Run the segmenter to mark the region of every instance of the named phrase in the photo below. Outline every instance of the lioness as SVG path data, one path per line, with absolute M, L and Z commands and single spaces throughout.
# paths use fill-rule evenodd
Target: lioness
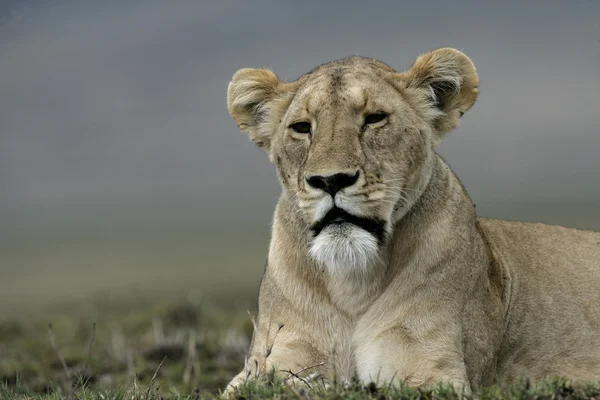
M 478 94 L 478 76 L 471 60 L 459 50 L 444 48 L 421 55 L 407 72 L 398 72 L 377 60 L 355 56 L 321 65 L 293 82 L 282 82 L 268 69 L 240 69 L 228 86 L 227 107 L 236 124 L 267 154 L 277 170 L 282 191 L 274 216 L 268 260 L 260 288 L 258 318 L 246 368 L 230 383 L 229 390 L 260 372 L 275 369 L 285 380 L 317 375 L 342 382 L 356 376 L 365 383 L 403 382 L 412 386 L 430 386 L 444 381 L 467 393 L 483 385 L 528 378 L 534 380 L 557 375 L 581 382 L 600 379 L 600 233 L 547 225 L 479 218 L 459 179 L 434 149 L 446 133 L 456 127 L 461 116 L 473 106 Z

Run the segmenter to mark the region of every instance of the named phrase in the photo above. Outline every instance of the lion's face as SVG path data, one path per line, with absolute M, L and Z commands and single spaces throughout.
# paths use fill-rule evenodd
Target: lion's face
M 285 193 L 297 206 L 299 216 L 311 234 L 310 255 L 333 271 L 364 270 L 376 259 L 394 224 L 416 200 L 428 181 L 435 145 L 445 132 L 455 126 L 461 114 L 469 109 L 476 97 L 477 77 L 469 59 L 455 50 L 440 50 L 421 57 L 407 73 L 399 73 L 376 60 L 354 57 L 327 64 L 291 83 L 282 83 L 268 70 L 240 70 L 230 84 L 228 101 L 230 111 L 241 129 L 249 132 L 251 139 L 267 152 L 275 165 Z
M 399 91 L 383 77 L 368 68 L 354 69 L 350 67 L 335 67 L 309 77 L 299 90 L 283 116 L 271 143 L 271 154 L 283 185 L 297 204 L 302 217 L 313 233 L 311 253 L 316 259 L 331 264 L 351 264 L 365 267 L 377 253 L 393 224 L 393 214 L 407 202 L 407 193 L 413 192 L 432 151 L 431 131 L 404 99 Z

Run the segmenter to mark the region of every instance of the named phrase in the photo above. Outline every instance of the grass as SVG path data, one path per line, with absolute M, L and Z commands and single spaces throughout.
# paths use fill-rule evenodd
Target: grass
M 56 226 L 50 225 L 41 233 L 38 225 L 32 225 L 16 236 L 11 227 L 0 234 L 0 275 L 7 279 L 0 279 L 0 399 L 25 398 L 49 399 L 71 397 L 81 399 L 125 398 L 132 399 L 158 398 L 213 398 L 242 367 L 253 328 L 246 310 L 255 307 L 256 292 L 262 274 L 269 233 L 270 206 L 264 217 L 242 223 L 236 218 L 229 221 L 236 226 L 209 226 L 187 221 L 181 226 L 143 217 L 152 223 L 146 230 L 116 224 L 115 219 L 102 217 L 91 225 L 104 227 L 99 233 L 76 224 L 58 235 Z M 421 392 L 404 388 L 376 390 L 369 386 L 294 388 L 284 388 L 277 380 L 267 378 L 262 383 L 245 385 L 238 394 L 246 398 L 454 398 L 452 391 Z M 534 220 L 600 230 L 600 220 L 592 205 L 542 205 L 537 202 L 533 206 L 515 208 L 514 204 L 486 215 Z M 598 385 L 587 388 L 572 388 L 567 382 L 553 381 L 537 387 L 524 384 L 502 389 L 496 387 L 486 390 L 480 398 L 595 398 L 599 400 Z M 182 298 L 156 306 L 157 300 L 193 289 L 220 303 Z M 86 299 L 97 297 L 103 300 L 89 306 Z M 55 219 L 62 222 L 64 215 L 56 214 Z M 192 213 L 183 211 L 186 218 Z
M 245 309 L 220 307 L 207 302 L 193 303 L 187 300 L 179 300 L 153 307 L 136 306 L 127 311 L 108 309 L 81 316 L 57 314 L 44 320 L 11 319 L 0 321 L 0 399 L 151 399 L 201 399 L 218 397 L 221 390 L 233 376 L 241 370 L 252 331 L 252 323 Z M 297 386 L 285 385 L 271 373 L 256 382 L 249 382 L 238 389 L 237 398 L 318 399 L 458 399 L 459 397 L 451 388 L 442 386 L 429 391 L 400 387 L 377 387 L 373 384 L 362 385 L 355 381 L 348 385 L 313 383 L 309 387 L 301 383 Z M 479 399 L 600 399 L 600 384 L 574 387 L 566 381 L 558 379 L 534 386 L 526 382 L 508 387 L 496 386 L 482 390 Z
M 104 310 L 91 316 L 76 316 L 65 314 L 57 314 L 42 320 L 12 319 L 0 321 L 0 382 L 3 386 L 0 399 L 16 396 L 35 398 L 47 398 L 64 397 L 70 387 L 74 387 L 78 398 L 104 393 L 109 398 L 119 397 L 121 392 L 146 391 L 152 379 L 152 393 L 162 396 L 187 393 L 192 396 L 216 393 L 241 369 L 252 331 L 252 324 L 246 311 L 235 311 L 206 303 L 194 304 L 185 299 L 150 308 L 138 307 L 125 313 L 121 310 Z
M 378 388 L 375 384 L 362 385 L 357 382 L 344 386 L 340 385 L 303 387 L 287 386 L 272 375 L 259 382 L 250 382 L 240 387 L 235 399 L 325 399 L 329 400 L 340 399 L 371 399 L 375 400 L 392 399 L 423 400 L 462 399 L 451 387 L 441 385 L 431 390 L 423 390 L 404 387 L 385 386 Z M 51 393 L 41 394 L 27 394 L 19 391 L 19 388 L 12 388 L 5 385 L 0 387 L 0 399 L 41 399 L 45 400 L 70 398 L 83 400 L 92 399 L 111 399 L 152 400 L 169 398 L 174 399 L 210 399 L 220 397 L 214 393 L 203 393 L 197 388 L 190 392 L 183 392 L 173 389 L 166 390 L 151 384 L 146 388 L 138 384 L 122 385 L 112 388 L 93 388 L 82 382 L 72 392 L 56 386 Z M 557 379 L 534 386 L 525 382 L 505 388 L 495 387 L 483 389 L 480 393 L 478 399 L 483 400 L 511 399 L 536 400 L 600 399 L 600 384 L 574 387 L 563 380 Z

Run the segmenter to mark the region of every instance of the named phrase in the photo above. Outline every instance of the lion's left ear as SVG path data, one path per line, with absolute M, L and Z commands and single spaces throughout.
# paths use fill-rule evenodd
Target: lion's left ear
M 405 83 L 406 87 L 416 89 L 421 95 L 421 99 L 425 100 L 425 112 L 437 134 L 439 140 L 446 133 L 456 127 L 461 116 L 471 108 L 478 96 L 478 77 L 474 64 L 464 53 L 452 48 L 442 48 L 419 56 L 413 65 L 408 71 L 401 73 L 401 80 Z

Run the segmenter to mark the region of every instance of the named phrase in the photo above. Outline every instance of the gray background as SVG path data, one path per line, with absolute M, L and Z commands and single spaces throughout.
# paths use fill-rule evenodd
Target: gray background
M 464 182 L 481 215 L 541 221 L 600 230 L 600 132 L 598 118 L 600 111 L 600 2 L 596 0 L 483 1 L 188 1 L 12 0 L 0 4 L 0 317 L 16 311 L 62 304 L 70 308 L 74 300 L 111 299 L 117 302 L 127 296 L 166 296 L 191 290 L 213 297 L 246 299 L 255 295 L 266 252 L 271 214 L 280 190 L 266 156 L 246 139 L 227 114 L 225 103 L 226 84 L 237 69 L 244 67 L 270 67 L 283 79 L 292 80 L 318 64 L 354 54 L 377 58 L 400 70 L 408 68 L 421 52 L 448 45 L 465 51 L 476 64 L 481 80 L 479 101 L 440 147 L 440 151 Z

